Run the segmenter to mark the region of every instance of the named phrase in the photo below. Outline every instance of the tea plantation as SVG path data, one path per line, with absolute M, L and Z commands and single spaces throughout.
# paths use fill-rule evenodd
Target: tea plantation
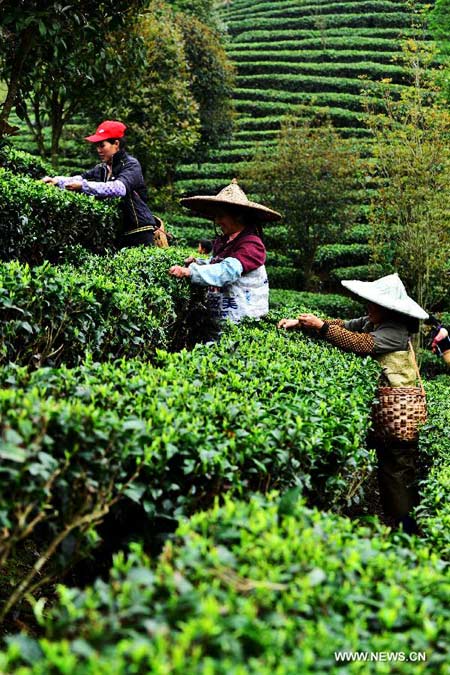
M 358 301 L 334 292 L 314 293 L 302 290 L 302 271 L 293 267 L 287 246 L 282 251 L 283 225 L 266 227 L 271 312 L 264 319 L 226 326 L 215 341 L 214 327 L 206 317 L 204 293 L 167 274 L 170 266 L 181 262 L 200 238 L 215 236 L 204 220 L 168 213 L 167 226 L 176 236 L 170 249 L 138 248 L 118 251 L 114 244 L 120 225 L 116 205 L 53 189 L 35 179 L 52 171 L 44 161 L 6 144 L 0 148 L 0 672 L 22 675 L 301 675 L 311 673 L 450 673 L 450 405 L 450 378 L 434 355 L 423 354 L 429 417 L 420 434 L 420 502 L 414 513 L 421 534 L 410 537 L 384 520 L 376 486 L 376 454 L 367 441 L 380 366 L 373 360 L 342 352 L 306 331 L 279 331 L 277 320 L 306 310 L 327 317 L 359 317 L 365 309 Z M 362 79 L 392 78 L 397 87 L 404 86 L 403 73 L 395 58 L 415 16 L 410 6 L 400 0 L 233 0 L 222 3 L 221 17 L 228 30 L 227 48 L 238 68 L 235 98 L 238 114 L 236 135 L 200 165 L 186 165 L 178 171 L 177 190 L 190 193 L 216 193 L 249 160 L 258 142 L 273 143 L 282 116 L 305 108 L 327 110 L 342 135 L 366 140 L 360 97 Z M 315 273 L 325 291 L 339 287 L 342 277 L 374 278 L 381 269 L 369 264 L 369 229 L 362 221 L 346 233 L 345 241 L 319 246 L 314 262 Z M 17 136 L 16 146 L 29 149 L 23 136 Z
M 333 0 L 265 1 L 234 0 L 224 7 L 221 15 L 228 32 L 227 52 L 238 69 L 234 99 L 237 113 L 236 128 L 231 140 L 212 153 L 209 161 L 200 166 L 188 165 L 179 170 L 177 185 L 180 191 L 192 194 L 217 192 L 230 177 L 240 175 L 240 164 L 252 158 L 256 144 L 263 141 L 266 146 L 274 141 L 283 116 L 298 114 L 308 106 L 309 113 L 315 110 L 326 111 L 336 128 L 345 136 L 364 139 L 369 134 L 363 123 L 365 115 L 360 94 L 365 81 L 376 81 L 389 77 L 398 88 L 406 85 L 404 71 L 398 59 L 401 54 L 401 39 L 410 34 L 418 16 L 404 0 L 350 1 Z
M 353 140 L 358 151 L 364 156 L 370 153 L 370 133 L 367 127 L 367 113 L 364 108 L 362 92 L 370 83 L 389 79 L 397 92 L 410 83 L 401 59 L 403 41 L 412 34 L 425 41 L 428 36 L 421 23 L 420 13 L 423 3 L 410 4 L 400 0 L 344 2 L 337 0 L 258 1 L 234 0 L 223 5 L 220 15 L 227 33 L 226 50 L 238 72 L 233 97 L 236 112 L 235 127 L 231 139 L 226 139 L 200 164 L 186 164 L 178 168 L 175 186 L 180 195 L 217 193 L 233 176 L 242 179 L 245 188 L 249 164 L 260 146 L 273 147 L 274 154 L 282 121 L 288 116 L 327 117 L 342 137 Z M 351 234 L 340 241 L 338 249 L 319 250 L 315 267 L 322 288 L 333 291 L 339 288 L 341 279 L 356 277 L 372 281 L 380 275 L 380 266 L 368 265 L 367 233 L 356 242 Z M 274 288 L 301 288 L 304 280 L 297 270 L 291 254 L 284 264 L 278 262 L 273 253 L 268 260 L 271 271 L 271 283 Z M 172 231 L 192 245 L 207 234 L 196 219 L 183 216 L 183 223 L 191 226 L 185 229 L 172 222 Z M 364 206 L 370 199 L 371 185 L 362 190 L 355 189 L 354 202 L 361 205 L 361 222 L 366 218 Z M 270 250 L 282 253 L 283 239 L 275 230 L 269 244 Z
M 0 406 L 3 432 L 0 506 L 3 617 L 8 633 L 15 633 L 13 616 L 30 625 L 32 606 L 37 626 L 27 635 L 9 636 L 0 657 L 0 671 L 25 673 L 178 672 L 242 673 L 338 672 L 335 651 L 426 652 L 426 661 L 414 665 L 416 672 L 448 672 L 449 578 L 448 489 L 450 433 L 448 376 L 427 383 L 431 414 L 422 434 L 422 453 L 430 472 L 422 487 L 422 500 L 418 512 L 424 536 L 415 539 L 394 533 L 368 516 L 374 456 L 364 443 L 378 369 L 373 361 L 342 353 L 300 333 L 278 333 L 275 320 L 292 310 L 307 309 L 350 316 L 359 308 L 342 297 L 274 291 L 272 313 L 266 320 L 227 330 L 218 343 L 178 352 L 166 351 L 174 337 L 176 311 L 187 303 L 186 287 L 167 278 L 167 266 L 186 253 L 179 249 L 162 250 L 128 250 L 106 258 L 87 253 L 68 263 L 31 268 L 19 262 L 2 263 L 2 388 Z M 109 537 L 122 549 L 128 540 L 138 542 L 113 557 Z M 179 522 L 179 527 L 158 555 L 159 544 Z M 411 662 L 397 663 L 395 672 L 411 672 Z M 348 672 L 368 672 L 355 662 Z M 84 578 L 82 591 L 58 583 L 77 585 Z M 345 514 L 356 511 L 360 515 L 353 521 Z M 81 561 L 93 558 L 87 572 Z

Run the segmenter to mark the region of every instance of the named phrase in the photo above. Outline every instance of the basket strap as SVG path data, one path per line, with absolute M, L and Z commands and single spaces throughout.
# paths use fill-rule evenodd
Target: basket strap
M 422 395 L 425 396 L 425 391 L 419 369 L 417 363 L 414 350 L 412 345 L 411 340 L 408 340 L 408 345 L 413 361 L 417 376 L 418 380 L 419 381 Z

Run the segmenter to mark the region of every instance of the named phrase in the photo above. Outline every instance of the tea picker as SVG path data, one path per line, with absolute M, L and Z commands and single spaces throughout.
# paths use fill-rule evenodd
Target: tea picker
M 166 248 L 168 244 L 162 221 L 152 213 L 147 203 L 147 191 L 139 161 L 125 152 L 125 124 L 119 121 L 106 120 L 100 124 L 93 135 L 87 136 L 85 140 L 95 144 L 100 161 L 97 165 L 80 175 L 70 176 L 43 177 L 43 182 L 65 190 L 83 193 L 100 199 L 119 198 L 123 230 L 118 243 L 120 247 L 131 247 L 139 245 L 155 245 Z
M 385 513 L 391 517 L 409 533 L 417 532 L 417 526 L 410 513 L 417 502 L 416 469 L 419 426 L 426 421 L 425 393 L 411 342 L 411 336 L 419 331 L 419 319 L 428 319 L 428 314 L 409 296 L 399 276 L 392 274 L 371 282 L 352 280 L 340 282 L 352 293 L 367 301 L 367 315 L 347 321 L 339 320 L 323 320 L 312 314 L 301 314 L 295 319 L 283 319 L 278 323 L 279 328 L 309 327 L 315 330 L 322 339 L 344 350 L 365 356 L 369 355 L 379 362 L 381 371 L 377 395 L 372 408 L 372 428 L 368 438 L 368 446 L 376 449 L 378 460 L 378 473 L 380 493 Z
M 425 323 L 431 326 L 431 330 L 430 330 L 428 346 L 437 356 L 442 357 L 446 364 L 450 367 L 450 338 L 448 329 L 444 327 L 436 317 L 431 314 Z
M 245 317 L 258 319 L 268 313 L 269 285 L 265 266 L 266 251 L 262 238 L 262 224 L 281 219 L 281 214 L 256 202 L 250 201 L 235 179 L 215 196 L 197 196 L 181 199 L 181 203 L 196 214 L 213 221 L 221 230 L 222 234 L 214 240 L 211 259 L 191 257 L 184 261 L 184 265 L 173 265 L 168 273 L 180 279 L 187 278 L 191 284 L 207 288 L 207 304 L 209 315 L 219 321 L 228 320 L 236 323 Z

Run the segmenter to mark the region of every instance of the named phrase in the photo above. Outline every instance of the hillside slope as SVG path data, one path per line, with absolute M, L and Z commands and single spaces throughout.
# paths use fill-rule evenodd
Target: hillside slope
M 398 60 L 401 49 L 401 40 L 410 30 L 414 18 L 404 0 L 261 0 L 231 0 L 225 3 L 222 15 L 229 32 L 227 50 L 237 69 L 237 84 L 234 95 L 237 115 L 235 132 L 232 139 L 210 155 L 209 161 L 199 166 L 192 164 L 181 167 L 178 173 L 177 188 L 183 194 L 215 192 L 232 177 L 240 175 L 240 164 L 251 157 L 256 143 L 272 144 L 283 116 L 296 113 L 308 106 L 315 110 L 326 110 L 333 123 L 344 136 L 367 138 L 360 95 L 363 79 L 375 81 L 389 77 L 398 87 L 405 84 L 404 72 Z

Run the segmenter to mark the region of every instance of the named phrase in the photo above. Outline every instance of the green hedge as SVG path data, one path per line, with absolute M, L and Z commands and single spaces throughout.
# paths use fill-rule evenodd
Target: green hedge
M 281 73 L 278 75 L 274 73 L 265 73 L 263 74 L 254 74 L 236 75 L 236 81 L 238 86 L 247 88 L 258 89 L 266 88 L 300 93 L 307 92 L 321 92 L 325 91 L 340 92 L 360 95 L 364 85 L 360 79 L 354 78 L 335 77 L 315 74 L 310 75 Z
M 283 253 L 276 251 L 270 251 L 267 253 L 266 268 L 267 266 L 269 277 L 272 267 L 289 267 L 292 263 L 292 257 Z
M 269 283 L 271 288 L 286 289 L 300 289 L 304 287 L 305 277 L 303 270 L 289 266 L 271 266 L 268 270 Z
M 255 118 L 260 118 L 273 115 L 277 115 L 279 119 L 284 115 L 294 115 L 304 112 L 305 105 L 305 101 L 297 101 L 297 103 L 286 103 L 282 102 L 261 101 L 255 98 L 248 100 L 236 100 L 236 108 L 240 114 L 245 115 L 251 114 Z M 364 118 L 364 114 L 362 110 L 349 110 L 346 108 L 332 107 L 327 103 L 320 104 L 312 101 L 312 105 L 316 108 L 326 108 L 326 112 L 335 124 L 353 124 L 357 126 L 361 124 L 360 120 Z M 239 175 L 239 171 L 245 169 L 245 162 L 244 166 L 241 170 L 238 164 L 235 168 L 235 172 Z
M 303 0 L 303 2 L 293 4 L 291 0 L 280 0 L 275 3 L 270 0 L 263 2 L 258 2 L 252 3 L 252 17 L 258 20 L 268 16 L 273 17 L 280 15 L 283 17 L 290 17 L 316 15 L 326 21 L 329 14 L 333 15 L 351 13 L 357 8 L 361 13 L 374 12 L 383 12 L 384 14 L 397 11 L 401 7 L 401 3 L 390 0 L 356 0 L 344 1 L 330 0 L 327 2 L 320 2 L 320 0 Z M 226 12 L 224 12 L 224 16 L 228 16 L 230 20 L 237 18 L 248 18 L 248 4 L 244 3 L 241 8 L 235 4 Z
M 339 509 L 361 498 L 363 480 L 373 461 L 364 441 L 378 367 L 373 361 L 342 353 L 326 345 L 315 343 L 300 333 L 290 334 L 276 330 L 274 316 L 271 321 L 233 329 L 216 345 L 170 355 L 159 351 L 159 368 L 136 360 L 99 364 L 89 362 L 75 370 L 43 368 L 32 373 L 11 365 L 0 370 L 3 387 L 0 396 L 2 439 L 0 450 L 4 480 L 0 484 L 0 561 L 12 587 L 8 608 L 35 585 L 54 583 L 74 558 L 85 556 L 98 540 L 97 527 L 113 505 L 127 498 L 139 503 L 151 519 L 155 513 L 172 518 L 210 504 L 215 495 L 228 492 L 243 496 L 250 489 L 300 487 L 311 504 Z M 35 550 L 36 565 L 29 578 L 7 562 L 27 550 Z
M 322 50 L 312 49 L 307 49 L 299 42 L 293 49 L 287 50 L 284 48 L 279 50 L 275 49 L 271 50 L 264 48 L 257 49 L 254 45 L 251 49 L 235 50 L 228 50 L 228 55 L 235 61 L 239 62 L 241 68 L 246 66 L 247 62 L 267 62 L 272 60 L 276 62 L 280 61 L 294 64 L 305 62 L 309 64 L 323 63 L 326 71 L 331 63 L 345 63 L 360 62 L 362 55 L 364 55 L 365 63 L 380 64 L 384 63 L 392 66 L 392 60 L 396 53 L 391 51 L 387 52 L 366 50 L 357 50 L 343 49 L 339 50 L 327 49 Z
M 270 294 L 270 307 L 278 312 L 288 313 L 292 317 L 298 315 L 302 307 L 306 307 L 308 311 L 330 318 L 339 318 L 348 319 L 362 316 L 364 312 L 363 306 L 349 297 L 337 294 L 325 293 L 315 293 L 277 289 L 271 289 Z
M 328 77 L 353 78 L 370 75 L 374 79 L 380 79 L 382 76 L 391 78 L 394 82 L 401 82 L 405 74 L 403 66 L 382 64 L 366 60 L 362 63 L 341 62 L 337 63 L 311 63 L 299 61 L 295 63 L 277 61 L 269 59 L 266 61 L 256 61 L 240 63 L 239 71 L 240 75 L 267 74 L 283 74 L 324 75 Z
M 37 639 L 25 635 L 9 638 L 0 659 L 1 671 L 33 675 L 48 673 L 82 675 L 143 673 L 208 673 L 221 675 L 362 672 L 402 673 L 447 672 L 450 587 L 447 570 L 439 557 L 427 549 L 417 551 L 392 540 L 386 528 L 373 532 L 350 521 L 308 509 L 293 494 L 265 499 L 255 495 L 247 502 L 227 501 L 209 512 L 197 514 L 179 527 L 174 543 L 168 543 L 159 559 L 153 563 L 136 543 L 127 555 L 117 554 L 108 581 L 98 579 L 94 585 L 83 590 L 59 587 L 57 604 L 44 614 L 42 602 L 34 608 L 42 626 L 43 638 Z M 337 663 L 336 652 L 385 653 L 386 662 L 373 665 Z M 414 661 L 416 652 L 425 653 L 425 660 Z
M 370 225 L 366 224 L 358 224 L 353 226 L 350 230 L 346 231 L 345 238 L 346 243 L 361 243 L 366 244 L 369 239 L 371 234 L 371 230 Z
M 75 244 L 79 244 L 92 251 L 100 252 L 113 246 L 119 226 L 119 219 L 117 207 L 114 203 L 101 202 L 89 197 L 60 190 L 25 176 L 18 176 L 8 170 L 0 169 L 0 259 L 9 260 L 17 258 L 31 264 L 39 264 L 45 260 L 56 261 L 64 259 L 65 249 Z
M 450 485 L 450 409 L 449 405 L 450 391 L 450 370 L 447 365 L 447 373 L 426 384 L 428 412 L 429 416 L 428 421 L 422 429 L 420 437 L 420 449 L 431 467 L 430 472 L 422 485 L 420 506 L 416 509 L 426 542 L 445 559 L 450 560 L 450 505 L 448 497 Z
M 215 237 L 214 229 L 211 227 L 200 227 L 178 226 L 170 226 L 170 232 L 175 238 L 175 243 L 188 246 L 197 248 L 198 242 L 202 239 L 208 239 L 213 240 Z M 178 261 L 179 262 L 183 261 L 182 260 L 181 256 Z
M 53 172 L 51 165 L 40 157 L 19 150 L 8 144 L 0 145 L 0 167 L 8 170 L 16 174 L 23 174 L 33 178 L 41 178 Z
M 370 258 L 371 250 L 367 244 L 354 243 L 350 244 L 328 244 L 320 246 L 316 252 L 314 262 L 319 269 L 332 269 L 330 268 L 346 265 L 353 265 L 365 262 Z
M 227 50 L 229 54 L 236 52 L 243 53 L 245 49 L 262 51 L 267 50 L 274 51 L 278 49 L 283 50 L 317 50 L 318 44 L 323 44 L 324 50 L 339 51 L 355 50 L 363 54 L 365 50 L 369 51 L 389 53 L 401 53 L 401 46 L 398 33 L 396 39 L 379 37 L 367 37 L 359 31 L 353 31 L 342 38 L 341 32 L 327 31 L 326 35 L 313 31 L 297 33 L 297 39 L 286 39 L 270 41 L 253 39 L 248 41 L 241 40 L 241 35 L 231 42 Z
M 169 347 L 173 338 L 177 308 L 187 301 L 188 286 L 168 276 L 168 268 L 187 253 L 181 250 L 139 248 L 124 250 L 112 257 L 91 256 L 85 253 L 81 266 L 54 267 L 47 263 L 34 268 L 15 262 L 0 264 L 0 363 L 11 361 L 32 366 L 68 364 L 73 365 L 80 363 L 88 352 L 99 360 L 138 356 L 144 359 L 152 358 L 157 348 Z
M 382 266 L 378 264 L 367 264 L 369 265 L 364 265 L 344 267 L 336 268 L 330 272 L 330 277 L 336 281 L 355 279 L 366 281 L 371 281 L 384 275 L 384 270 Z
M 339 26 L 339 28 L 327 27 L 326 31 L 314 28 L 310 29 L 298 29 L 294 30 L 290 29 L 256 29 L 243 31 L 235 36 L 230 44 L 247 43 L 268 42 L 273 41 L 278 43 L 281 47 L 288 41 L 299 41 L 305 38 L 315 40 L 316 44 L 320 44 L 323 39 L 334 39 L 338 37 L 344 40 L 348 37 L 350 39 L 355 38 L 355 36 L 398 40 L 402 36 L 407 37 L 411 31 L 410 26 L 410 22 L 407 21 L 400 29 L 396 28 L 372 26 L 374 27 L 358 27 L 356 31 L 354 27 Z
M 328 28 L 390 28 L 397 28 L 400 32 L 404 26 L 410 25 L 411 17 L 410 12 L 396 12 L 382 13 L 370 12 L 362 13 L 332 14 L 327 14 L 324 20 Z M 274 30 L 291 30 L 309 28 L 313 29 L 317 27 L 318 15 L 307 16 L 271 18 L 258 18 L 258 31 L 252 32 L 259 32 L 265 29 Z M 249 29 L 254 29 L 255 22 L 253 18 L 230 20 L 228 26 L 231 35 L 235 35 Z
M 256 88 L 252 89 L 239 88 L 235 90 L 235 100 L 238 105 L 243 101 L 254 99 L 255 103 L 266 102 L 273 102 L 278 104 L 283 102 L 290 103 L 304 104 L 309 103 L 319 106 L 338 106 L 342 108 L 347 108 L 351 110 L 361 110 L 361 96 L 356 94 L 349 94 L 341 92 L 316 92 L 311 93 L 286 91 L 278 89 L 260 89 Z

